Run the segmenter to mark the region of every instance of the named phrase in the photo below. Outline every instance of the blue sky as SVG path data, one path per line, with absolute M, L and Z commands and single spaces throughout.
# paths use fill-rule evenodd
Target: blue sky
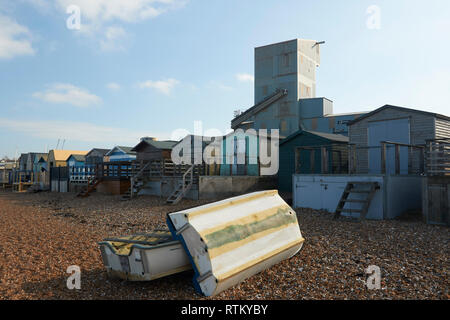
M 334 100 L 334 113 L 372 110 L 387 103 L 450 115 L 450 1 L 389 0 L 385 1 L 345 0 L 319 0 L 315 1 L 287 0 L 266 1 L 246 0 L 0 0 L 0 158 L 4 155 L 11 157 L 22 152 L 42 152 L 56 147 L 58 139 L 65 140 L 64 149 L 88 150 L 95 146 L 109 148 L 115 145 L 135 145 L 141 136 L 155 136 L 161 139 L 170 138 L 175 129 L 194 130 L 194 121 L 202 121 L 204 130 L 215 128 L 223 132 L 229 129 L 234 110 L 253 106 L 254 47 L 296 38 L 313 39 L 326 42 L 321 48 L 321 63 L 317 76 L 317 95 Z M 80 8 L 81 30 L 67 29 L 67 7 L 72 4 Z M 373 5 L 380 9 L 379 29 L 368 28 L 367 22 L 374 14 L 366 11 Z

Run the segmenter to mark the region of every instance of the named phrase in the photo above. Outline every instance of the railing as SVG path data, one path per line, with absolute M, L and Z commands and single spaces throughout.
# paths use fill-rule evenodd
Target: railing
M 425 153 L 426 161 L 426 174 L 430 176 L 450 176 L 450 138 L 443 139 L 429 140 L 428 139 Z
M 134 195 L 135 181 L 145 173 L 147 169 L 149 169 L 151 166 L 152 162 L 148 162 L 134 175 L 131 177 L 130 182 L 131 182 L 130 189 L 130 196 L 132 199 Z M 136 168 L 137 170 L 137 167 Z
M 97 165 L 96 170 L 96 174 L 97 178 L 106 179 L 130 179 L 137 170 L 138 163 L 130 162 L 107 162 L 109 163 L 104 163 Z
M 130 162 L 111 162 L 98 165 L 95 169 L 95 173 L 97 177 L 107 180 L 109 179 L 113 180 L 118 179 L 131 179 L 134 177 L 160 178 L 165 177 L 182 177 L 191 166 L 186 164 L 178 165 L 174 164 L 171 160 L 162 159 L 160 160 L 153 160 L 141 163 L 136 161 Z M 206 173 L 206 167 L 203 163 L 202 165 L 193 165 L 193 176 L 197 177 Z
M 79 166 L 69 167 L 69 182 L 89 183 L 90 180 L 96 177 L 96 166 L 94 165 L 86 165 L 82 166 Z
M 193 178 L 194 166 L 191 166 L 183 175 L 182 184 L 183 182 L 182 189 L 182 193 L 180 194 L 184 195 L 187 189 L 190 188 L 193 183 Z M 189 174 L 189 181 L 187 187 L 186 184 L 186 178 Z
M 314 146 L 295 147 L 295 173 L 314 173 L 319 172 L 322 174 L 344 174 L 348 173 L 348 150 L 346 144 L 333 144 Z M 309 163 L 302 163 L 301 159 L 309 158 Z M 315 160 L 320 156 L 320 163 Z M 317 164 L 319 167 L 315 168 Z
M 400 147 L 409 147 L 408 151 L 416 149 L 416 150 L 420 150 L 419 157 L 420 157 L 419 164 L 420 172 L 422 175 L 425 171 L 425 167 L 424 154 L 425 147 L 420 145 L 413 145 L 407 144 L 388 141 L 381 141 L 381 173 L 384 174 L 386 173 L 386 161 L 387 145 L 393 145 L 395 148 L 395 174 L 400 174 Z M 408 174 L 410 171 L 411 166 L 409 162 L 408 167 Z M 410 159 L 409 155 L 407 159 Z
M 370 173 L 381 174 L 385 174 L 389 171 L 395 174 L 425 174 L 426 167 L 425 164 L 425 145 L 414 145 L 389 141 L 381 141 L 379 146 L 358 146 L 354 144 L 349 144 L 349 174 L 366 174 Z M 380 160 L 379 167 L 370 162 L 375 158 L 373 157 L 379 157 Z M 402 149 L 407 148 L 407 168 L 406 165 L 406 161 L 402 156 Z M 388 158 L 388 150 L 391 150 L 394 149 L 394 154 L 390 153 L 391 157 Z M 387 163 L 393 159 L 394 163 L 390 168 Z M 403 168 L 401 166 L 403 160 Z

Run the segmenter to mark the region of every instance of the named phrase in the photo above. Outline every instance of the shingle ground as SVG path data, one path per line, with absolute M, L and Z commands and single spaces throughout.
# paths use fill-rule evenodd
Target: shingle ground
M 74 194 L 52 193 L 22 194 L 0 191 L 0 299 L 204 299 L 192 287 L 192 271 L 145 283 L 133 283 L 108 278 L 103 267 L 97 243 L 107 237 L 150 231 L 156 228 L 164 228 L 166 213 L 203 204 L 207 202 L 185 200 L 175 206 L 167 206 L 163 198 L 145 196 L 126 202 L 120 201 L 120 197 L 95 194 L 85 199 L 76 198 Z M 361 223 L 345 220 L 334 221 L 332 214 L 306 209 L 298 209 L 298 215 L 301 231 L 306 240 L 302 249 L 296 256 L 250 278 L 240 284 L 221 293 L 215 299 L 449 299 L 449 228 L 427 225 L 417 218 L 388 221 L 366 221 Z M 369 265 L 378 265 L 381 270 L 381 290 L 369 290 L 366 286 L 367 276 L 364 271 Z M 67 277 L 66 268 L 77 264 L 81 269 L 81 290 L 69 290 L 66 286 Z

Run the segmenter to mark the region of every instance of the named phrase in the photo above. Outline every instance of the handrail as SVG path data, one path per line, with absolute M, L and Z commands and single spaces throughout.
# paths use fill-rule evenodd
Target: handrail
M 419 160 L 420 174 L 424 174 L 426 169 L 425 168 L 425 146 L 421 145 L 414 145 L 408 144 L 389 141 L 381 141 L 381 174 L 387 174 L 386 165 L 387 145 L 395 145 L 395 174 L 400 174 L 400 147 L 405 147 L 413 149 L 415 148 L 420 150 Z
M 151 161 L 150 161 L 146 163 L 146 165 L 141 168 L 139 172 L 132 177 L 133 179 L 137 178 L 142 175 L 142 174 L 147 168 L 151 163 Z
M 186 185 L 186 177 L 189 173 L 190 177 L 189 187 L 193 182 L 193 171 L 194 165 L 193 165 L 183 174 L 183 178 L 182 193 L 180 194 L 184 194 L 187 188 Z
M 425 145 L 414 145 L 402 143 L 395 142 L 389 141 L 382 141 L 379 143 L 384 144 L 391 144 L 395 146 L 395 145 L 414 148 L 420 149 L 424 149 L 425 147 Z
M 251 117 L 251 116 L 256 110 L 260 110 L 272 105 L 272 104 L 288 94 L 288 93 L 287 89 L 277 89 L 274 93 L 270 95 L 263 100 L 252 107 L 248 109 L 234 118 L 231 122 L 231 127 L 234 129 L 241 123 Z
M 149 161 L 141 168 L 139 172 L 130 178 L 130 198 L 133 198 L 134 192 L 134 183 L 135 179 L 139 178 L 147 168 L 153 162 Z

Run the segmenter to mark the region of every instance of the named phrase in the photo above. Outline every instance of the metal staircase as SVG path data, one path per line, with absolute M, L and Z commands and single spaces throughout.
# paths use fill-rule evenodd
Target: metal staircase
M 288 93 L 287 89 L 277 89 L 274 93 L 270 95 L 262 101 L 252 107 L 241 114 L 237 116 L 231 121 L 231 125 L 232 129 L 236 129 L 242 122 L 247 120 L 252 116 L 262 110 L 266 108 L 272 104 L 288 94 Z
M 193 165 L 183 174 L 182 179 L 175 188 L 173 192 L 166 201 L 168 203 L 173 205 L 178 203 L 186 194 L 192 187 L 194 180 L 194 167 Z
M 365 219 L 372 200 L 377 190 L 379 190 L 380 186 L 378 182 L 348 182 L 339 202 L 335 212 L 335 218 L 339 218 L 342 212 L 347 213 L 359 213 L 359 220 L 363 220 Z M 344 209 L 346 203 L 359 203 L 363 206 L 359 209 Z M 366 194 L 366 199 L 349 199 L 350 194 Z

